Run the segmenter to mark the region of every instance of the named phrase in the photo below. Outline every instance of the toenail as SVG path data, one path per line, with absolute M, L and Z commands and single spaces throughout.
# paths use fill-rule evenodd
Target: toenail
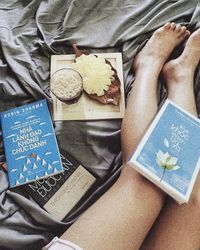
M 181 30 L 181 25 L 180 24 L 176 26 L 176 30 L 179 31 Z

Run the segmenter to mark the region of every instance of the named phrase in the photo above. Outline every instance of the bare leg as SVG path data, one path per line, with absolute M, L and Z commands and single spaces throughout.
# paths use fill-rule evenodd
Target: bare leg
M 163 250 L 168 249 L 178 250 L 182 249 L 187 250 L 198 250 L 200 246 L 200 194 L 200 175 L 196 181 L 190 202 L 186 205 L 179 205 L 170 199 L 157 221 L 144 245 L 143 249 Z M 194 72 L 200 57 L 200 28 L 190 36 L 183 53 L 178 59 L 171 61 L 164 66 L 163 72 L 167 82 L 169 98 L 182 107 L 197 117 L 193 88 L 193 82 Z
M 79 245 L 85 250 L 99 250 L 106 249 L 111 250 L 116 248 L 120 250 L 129 249 L 138 249 L 158 214 L 163 203 L 163 193 L 128 166 L 124 166 L 122 173 L 116 183 L 91 207 L 65 232 L 61 238 L 70 240 Z M 164 63 L 172 51 L 188 34 L 185 28 L 178 27 L 174 24 L 168 24 L 157 30 L 138 56 L 135 63 L 136 77 L 134 87 L 131 94 L 123 127 L 122 135 L 123 143 L 123 151 L 126 157 L 130 154 L 144 132 L 149 123 L 155 114 L 157 109 L 156 96 L 156 88 L 157 78 Z M 140 126 L 141 119 L 137 118 L 144 115 L 140 112 L 145 112 L 146 119 L 142 120 L 143 126 Z M 148 101 L 143 102 L 143 98 L 148 97 Z M 126 143 L 127 139 L 134 141 L 131 143 Z M 142 94 L 143 90 L 147 94 Z M 128 128 L 132 128 L 134 124 L 134 130 Z M 149 110 L 144 109 L 148 106 Z M 137 108 L 131 108 L 135 105 Z M 138 95 L 133 93 L 136 91 Z M 143 104 L 143 108 L 139 107 Z M 132 136 L 135 132 L 136 136 Z M 134 123 L 132 120 L 136 119 Z M 137 107 L 139 110 L 138 114 Z
M 126 111 L 125 116 L 123 120 L 122 127 L 122 150 L 125 163 L 133 151 L 157 112 L 157 80 L 164 63 L 167 59 L 174 48 L 187 37 L 189 36 L 189 33 L 184 26 L 176 25 L 173 22 L 171 25 L 167 24 L 162 28 L 159 29 L 151 38 L 143 49 L 136 58 L 134 62 L 134 67 L 136 74 L 136 78 L 133 85 L 133 88 L 129 97 Z M 174 34 L 177 37 L 174 40 Z M 166 32 L 163 32 L 163 29 L 165 29 Z

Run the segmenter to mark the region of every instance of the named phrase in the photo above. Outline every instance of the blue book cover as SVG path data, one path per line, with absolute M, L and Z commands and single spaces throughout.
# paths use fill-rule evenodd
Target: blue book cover
M 180 203 L 187 203 L 189 199 L 192 189 L 200 167 L 200 121 L 179 107 L 169 100 L 167 99 L 147 131 L 129 162 L 133 167 L 146 177 L 157 185 Z
M 52 122 L 46 100 L 42 100 L 18 107 L 1 113 L 1 119 L 5 151 L 8 168 L 8 174 L 10 187 L 13 187 L 25 184 L 33 181 L 39 179 L 63 172 L 63 168 L 58 147 Z

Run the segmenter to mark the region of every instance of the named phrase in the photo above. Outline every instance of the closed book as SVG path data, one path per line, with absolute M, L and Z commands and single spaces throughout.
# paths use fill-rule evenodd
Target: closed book
M 83 166 L 72 156 L 66 151 L 60 148 L 61 157 L 64 170 L 63 173 L 40 180 L 35 181 L 31 183 L 24 185 L 23 187 L 34 199 L 38 204 L 60 221 L 64 219 L 80 201 L 91 189 L 96 182 L 96 178 Z
M 200 123 L 199 119 L 193 116 L 168 99 L 167 99 L 151 124 L 129 161 L 129 164 L 151 181 L 158 186 L 172 197 L 179 203 L 188 203 L 193 187 L 199 171 L 200 165 Z
M 1 113 L 1 119 L 3 135 L 3 139 L 7 163 L 8 169 L 9 184 L 11 188 L 31 182 L 42 178 L 61 173 L 63 169 L 60 155 L 51 118 L 46 100 L 45 99 L 18 107 Z

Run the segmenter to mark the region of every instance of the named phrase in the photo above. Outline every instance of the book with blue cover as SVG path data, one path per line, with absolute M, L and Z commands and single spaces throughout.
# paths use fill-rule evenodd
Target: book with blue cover
M 48 108 L 46 99 L 35 102 L 12 109 L 1 113 L 1 119 L 3 135 L 3 139 L 8 169 L 9 184 L 11 188 L 17 186 L 21 185 L 46 177 L 60 173 L 63 171 L 63 167 L 51 118 Z
M 187 112 L 168 99 L 167 99 L 163 105 L 145 134 L 128 163 L 144 176 L 158 186 L 176 200 L 180 204 L 188 202 L 200 167 L 200 120 Z

